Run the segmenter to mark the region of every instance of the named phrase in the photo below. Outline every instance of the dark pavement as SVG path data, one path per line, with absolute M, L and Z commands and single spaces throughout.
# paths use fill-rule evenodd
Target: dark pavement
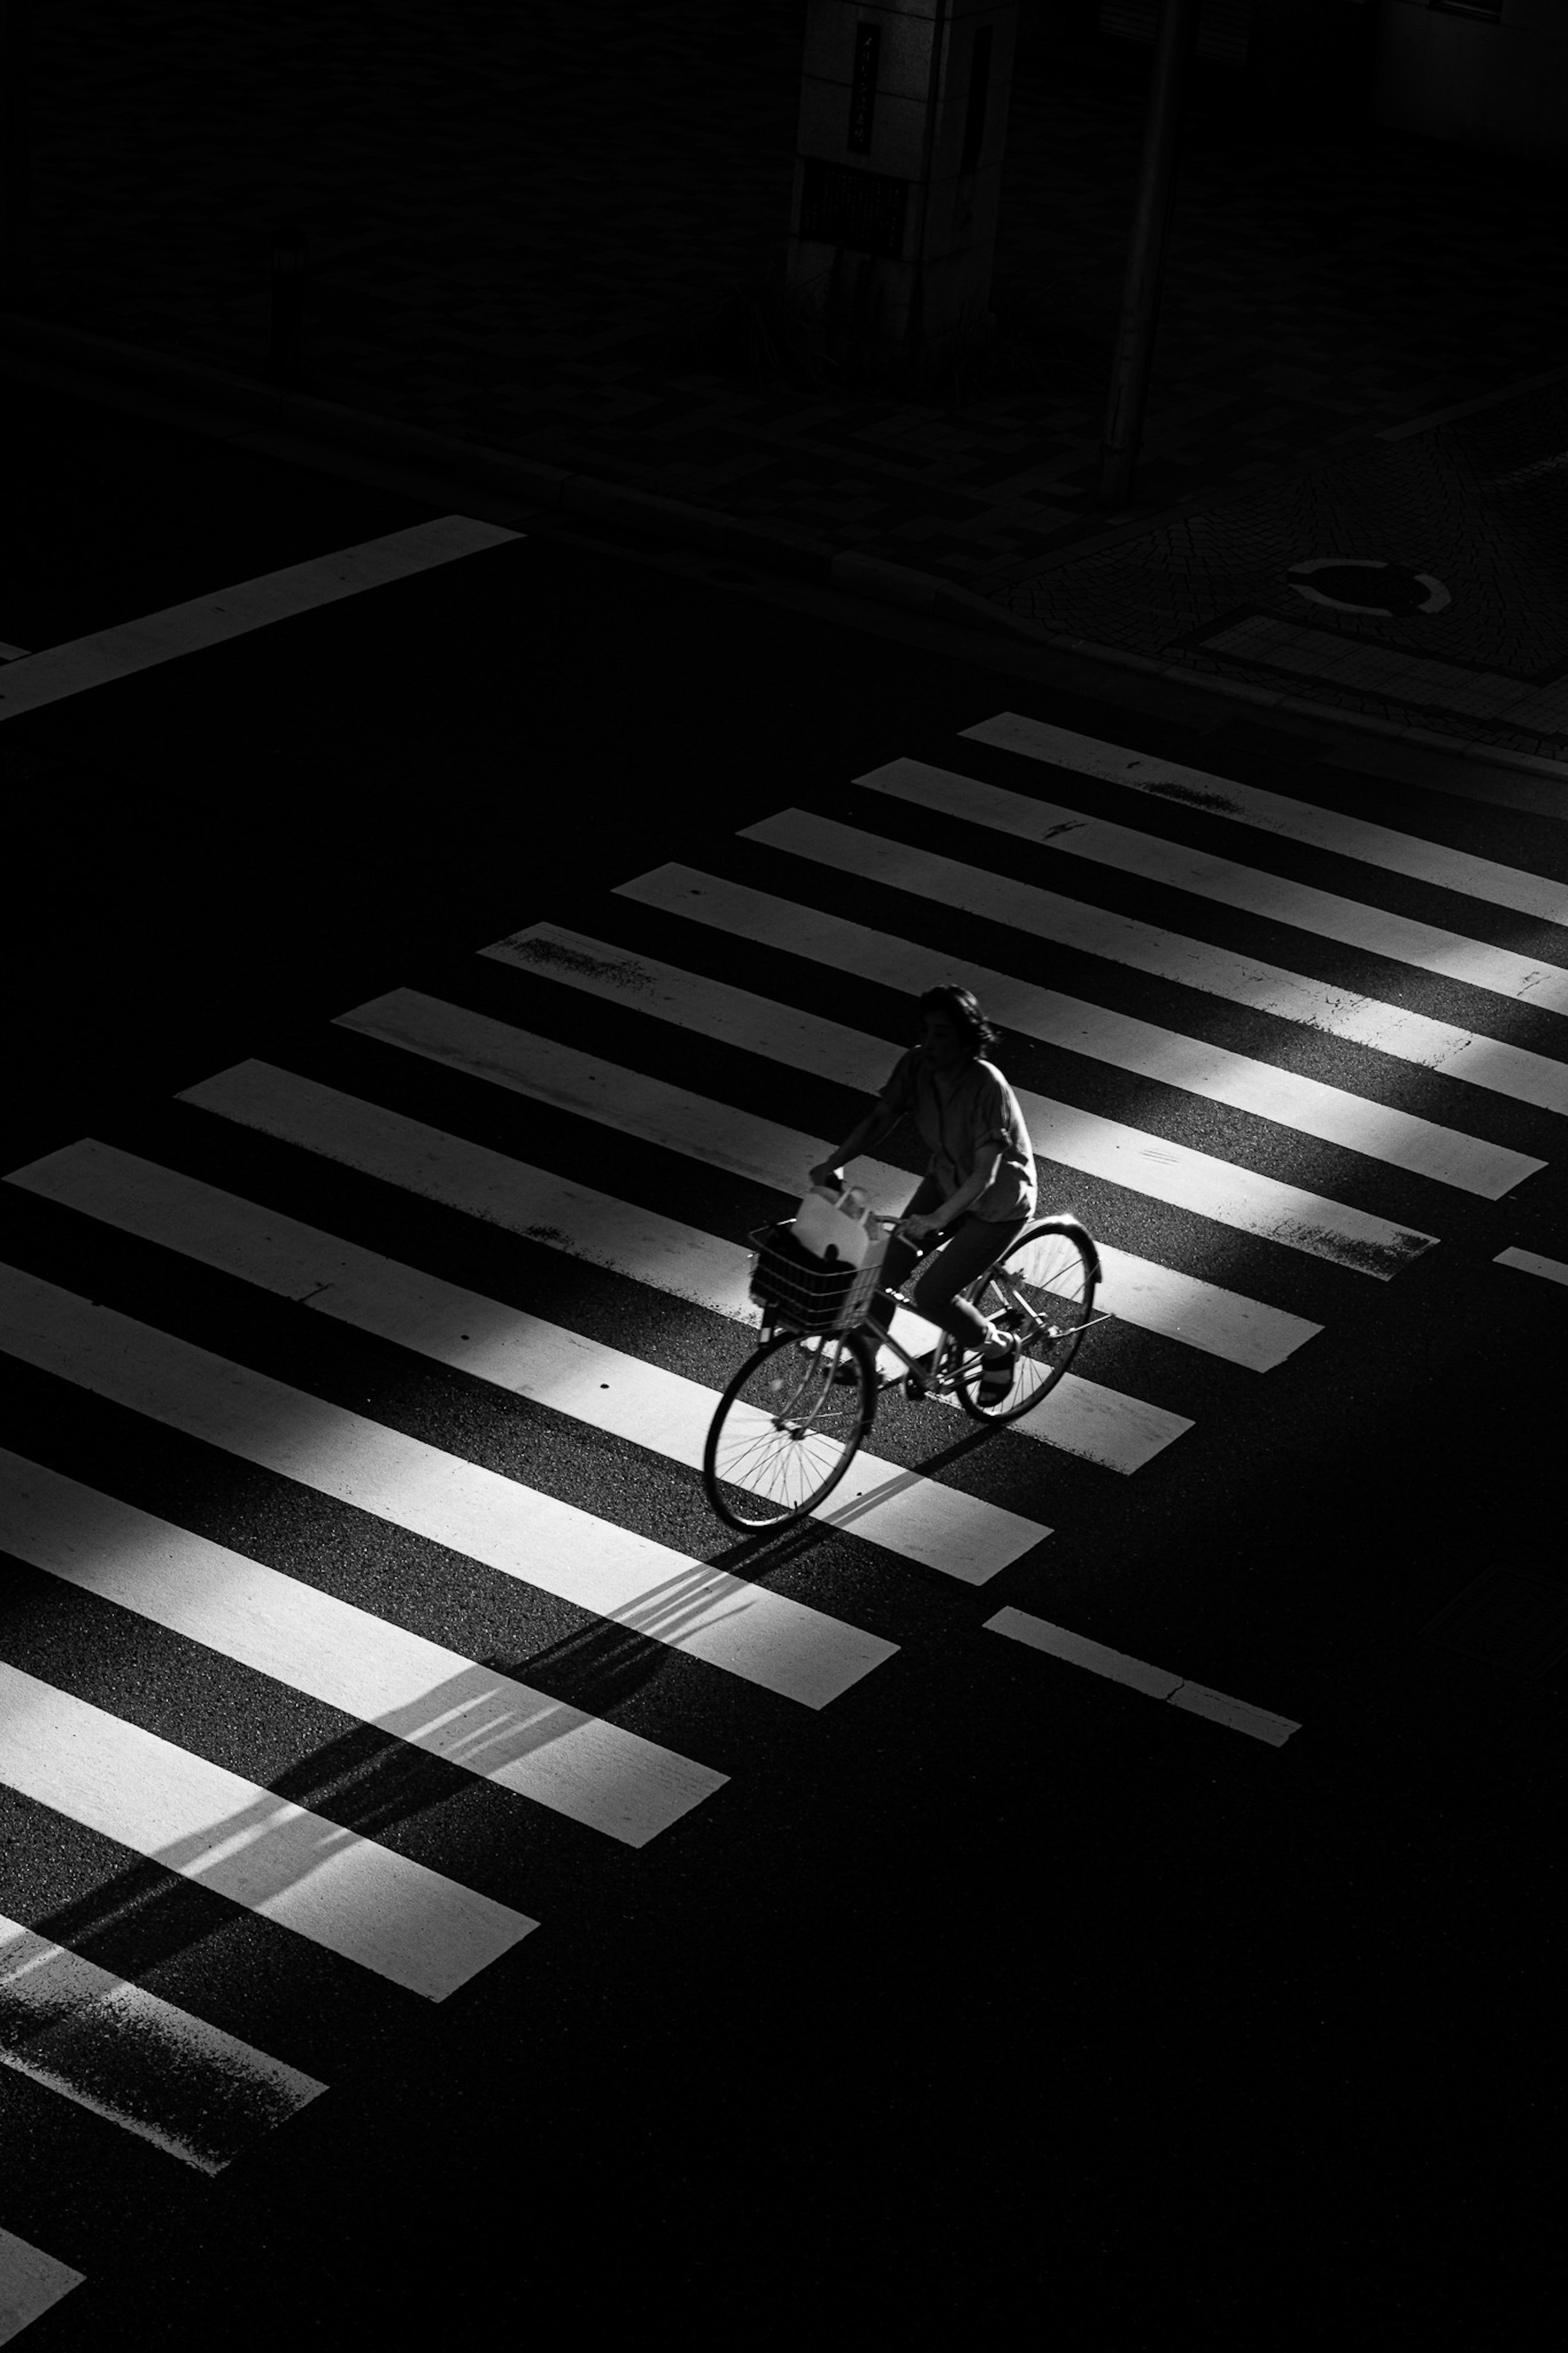
M 1221 1234 L 1225 1278 L 1326 1328 L 1265 1377 L 1112 1327 L 1103 1377 L 1194 1418 L 1194 1430 L 1128 1480 L 1011 1438 L 940 1462 L 912 1409 L 878 1427 L 879 1448 L 1056 1531 L 981 1590 L 963 1590 L 840 1531 L 814 1531 L 740 1572 L 899 1643 L 897 1657 L 819 1714 L 668 1657 L 351 1512 L 29 1367 L 16 1377 L 12 1446 L 331 1589 L 380 1573 L 412 1624 L 449 1610 L 464 1643 L 732 1775 L 721 1795 L 637 1854 L 534 1810 L 521 1839 L 493 1792 L 390 1763 L 330 1712 L 10 1564 L 5 1657 L 542 1918 L 536 1935 L 434 2010 L 275 1931 L 6 1791 L 0 1907 L 329 2080 L 329 2094 L 209 2182 L 14 2072 L 0 2071 L 9 2163 L 1 2223 L 88 2274 L 28 2335 L 37 2348 L 208 2344 L 216 2331 L 458 2341 L 507 2325 L 737 2337 L 1041 2328 L 1138 2346 L 1193 2326 L 1225 2342 L 1321 2327 L 1512 2333 L 1538 2301 L 1551 2206 L 1539 2146 L 1556 2000 L 1561 1680 L 1429 1640 L 1431 1619 L 1484 1567 L 1561 1570 L 1542 1527 L 1558 1416 L 1561 1290 L 1491 1264 L 1509 1242 L 1565 1257 L 1555 1119 L 1489 1099 L 1471 1126 L 1552 1164 L 1489 1203 L 1099 1074 L 1106 1111 L 1413 1221 L 1441 1244 L 1387 1284 Z M 957 742 L 955 731 L 1009 708 L 1568 881 L 1568 836 L 1552 818 L 1356 767 L 1354 742 L 1271 728 L 1195 691 L 935 649 L 921 634 L 528 533 L 515 543 L 6 723 L 28 900 L 7 935 L 7 998 L 23 1039 L 5 1167 L 92 1134 L 693 1377 L 741 1343 L 722 1319 L 171 1103 L 174 1092 L 250 1055 L 321 1076 L 709 1229 L 742 1233 L 760 1191 L 557 1114 L 520 1115 L 329 1024 L 384 988 L 424 987 L 693 1087 L 807 1128 L 850 1106 L 827 1081 L 714 1048 L 706 1064 L 647 1015 L 598 1018 L 542 978 L 474 973 L 471 951 L 540 917 L 632 941 L 616 883 L 669 859 L 760 876 L 737 829 L 786 804 L 1005 864 L 955 818 L 896 816 L 851 778 L 900 754 L 964 768 L 1205 849 L 1228 841 L 1221 820 Z M 7 1261 L 513 1476 L 712 1561 L 727 1549 L 679 1465 L 402 1354 L 7 1187 Z M 123 423 L 98 442 L 108 496 L 82 491 L 73 417 L 26 415 L 43 479 L 0 628 L 33 648 L 419 520 L 410 504 Z M 1279 1749 L 995 1638 L 983 1621 L 1008 1602 L 1300 1722 Z M 1355 983 L 1364 959 L 1150 885 L 1088 883 L 1019 849 L 1010 869 Z M 712 974 L 877 1031 L 881 998 L 838 975 L 720 944 Z M 1434 921 L 1457 899 L 1273 838 L 1247 836 L 1255 863 Z M 1552 1017 L 1411 969 L 1400 1002 L 1552 1051 Z M 1090 1221 L 1125 1250 L 1194 1250 L 1199 1224 L 1107 1185 Z M 1115 976 L 1047 940 L 1030 976 L 1090 997 Z M 1010 1038 L 1008 1068 L 1073 1102 L 1071 1058 Z M 931 953 L 982 954 L 995 939 L 931 910 Z M 1179 1026 L 1201 1008 L 1138 981 L 1124 1008 Z M 1544 931 L 1466 901 L 1487 936 L 1541 953 Z M 1389 1098 L 1443 1116 L 1429 1072 L 1397 1070 Z M 1324 1039 L 1324 1071 L 1351 1085 L 1358 1050 Z
M 1096 505 L 1100 438 L 1142 131 L 1148 51 L 1098 34 L 1092 3 L 1023 7 L 994 286 L 996 346 L 946 388 L 920 394 L 795 361 L 772 281 L 787 225 L 804 17 L 799 5 L 740 19 L 718 0 L 628 0 L 460 12 L 433 45 L 424 10 L 226 8 L 221 26 L 184 0 L 122 14 L 89 0 L 40 11 L 36 35 L 31 266 L 12 311 L 252 377 L 268 372 L 271 238 L 290 223 L 309 240 L 302 390 L 362 410 L 917 567 L 1061 633 L 1451 737 L 1562 756 L 1563 248 L 1561 187 L 1550 171 L 1388 130 L 1316 91 L 1295 111 L 1253 71 L 1199 56 L 1192 75 L 1136 507 L 1112 522 Z M 1301 598 L 1290 567 L 1327 557 L 1384 562 L 1438 577 L 1447 605 L 1380 620 Z

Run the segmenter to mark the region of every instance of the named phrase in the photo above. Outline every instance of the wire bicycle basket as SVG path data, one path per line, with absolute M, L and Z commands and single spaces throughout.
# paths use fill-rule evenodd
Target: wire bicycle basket
M 750 1295 L 761 1306 L 763 1323 L 773 1327 L 816 1335 L 848 1329 L 862 1322 L 879 1286 L 887 1236 L 873 1240 L 860 1265 L 826 1261 L 812 1254 L 795 1238 L 790 1221 L 752 1230 L 749 1237 L 755 1253 L 750 1284 Z

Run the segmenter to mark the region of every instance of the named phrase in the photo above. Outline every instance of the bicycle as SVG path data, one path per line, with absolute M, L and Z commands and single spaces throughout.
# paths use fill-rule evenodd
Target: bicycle
M 1092 1307 L 1101 1271 L 1094 1243 L 1076 1216 L 1060 1213 L 1033 1221 L 961 1295 L 1019 1344 L 1006 1397 L 988 1405 L 981 1398 L 982 1356 L 943 1332 L 929 1366 L 868 1319 L 873 1300 L 884 1299 L 919 1314 L 906 1290 L 885 1291 L 877 1281 L 888 1238 L 900 1220 L 870 1215 L 866 1223 L 880 1231 L 861 1267 L 798 1261 L 784 1247 L 792 1221 L 753 1229 L 751 1294 L 762 1309 L 761 1342 L 727 1385 L 710 1426 L 703 1458 L 703 1487 L 716 1516 L 736 1531 L 783 1530 L 815 1512 L 842 1480 L 871 1430 L 882 1390 L 900 1385 L 910 1399 L 952 1398 L 977 1421 L 994 1428 L 1021 1419 L 1059 1383 L 1090 1325 L 1108 1319 Z M 905 1370 L 882 1377 L 877 1367 L 882 1345 L 900 1359 Z

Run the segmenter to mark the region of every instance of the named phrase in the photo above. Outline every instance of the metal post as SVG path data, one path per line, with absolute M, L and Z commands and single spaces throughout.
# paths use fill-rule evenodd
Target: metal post
M 1102 506 L 1123 507 L 1130 498 L 1140 442 L 1158 313 L 1166 238 L 1171 213 L 1183 90 L 1198 28 L 1201 0 L 1161 0 L 1141 165 L 1107 411 L 1100 496 Z
M 285 226 L 273 238 L 271 267 L 271 364 L 274 379 L 283 385 L 298 385 L 300 376 L 302 354 L 302 324 L 307 243 L 303 231 L 295 226 Z

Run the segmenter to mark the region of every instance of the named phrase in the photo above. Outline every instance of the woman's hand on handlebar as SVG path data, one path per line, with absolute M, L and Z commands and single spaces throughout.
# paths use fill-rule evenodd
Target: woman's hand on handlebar
M 935 1219 L 923 1214 L 902 1217 L 897 1224 L 896 1231 L 900 1238 L 910 1240 L 922 1240 L 941 1233 L 943 1229 Z

